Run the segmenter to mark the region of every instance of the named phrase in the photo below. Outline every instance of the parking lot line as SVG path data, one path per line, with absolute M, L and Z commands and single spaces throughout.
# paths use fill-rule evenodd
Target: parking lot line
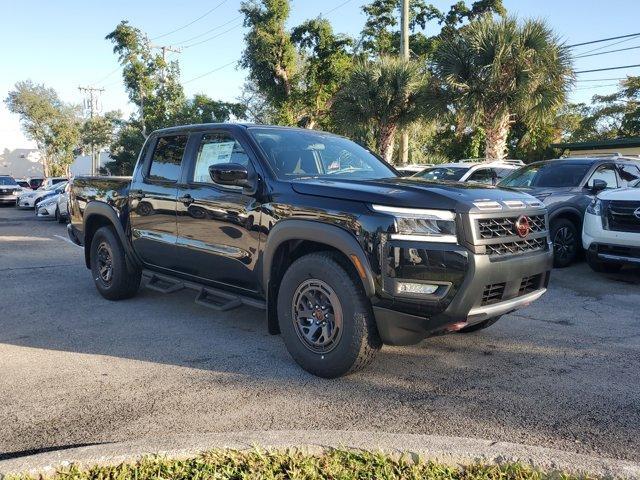
M 82 249 L 83 247 L 78 245 L 74 243 L 69 239 L 59 235 L 55 235 L 54 233 L 53 237 L 55 237 L 76 247 Z

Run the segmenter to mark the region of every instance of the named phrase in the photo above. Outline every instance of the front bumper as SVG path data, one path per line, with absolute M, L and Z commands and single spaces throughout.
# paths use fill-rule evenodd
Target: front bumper
M 26 199 L 22 198 L 18 198 L 16 201 L 16 206 L 22 208 L 33 208 L 34 206 L 34 199 L 32 198 L 28 198 Z
M 487 255 L 467 253 L 463 281 L 456 283 L 456 276 L 451 272 L 446 274 L 452 281 L 449 295 L 439 300 L 410 301 L 396 297 L 392 299 L 378 298 L 374 303 L 373 310 L 380 335 L 384 343 L 396 345 L 407 345 L 416 343 L 431 335 L 457 330 L 497 316 L 503 315 L 523 307 L 538 299 L 546 292 L 553 261 L 552 245 L 548 241 L 548 249 L 496 260 Z M 499 296 L 494 294 L 487 300 L 486 291 L 495 292 L 492 288 L 498 288 Z
M 36 213 L 37 217 L 42 218 L 54 218 L 57 206 L 56 202 L 52 204 L 48 204 L 44 205 L 41 204 L 37 206 Z
M 17 200 L 18 197 L 15 195 L 10 195 L 2 194 L 4 195 L 0 195 L 0 204 L 15 204 Z

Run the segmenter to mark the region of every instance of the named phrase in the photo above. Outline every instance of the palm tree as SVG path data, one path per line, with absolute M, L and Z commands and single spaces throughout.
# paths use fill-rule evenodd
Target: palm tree
M 369 144 L 387 161 L 391 161 L 394 139 L 397 131 L 409 125 L 420 117 L 420 105 L 425 102 L 419 101 L 424 89 L 425 76 L 417 63 L 395 57 L 384 56 L 375 60 L 361 60 L 357 62 L 347 80 L 336 96 L 332 108 L 332 117 L 337 129 Z
M 474 125 L 484 129 L 486 136 L 485 158 L 490 159 L 503 159 L 507 150 L 506 142 L 512 124 L 517 118 L 529 127 L 542 124 L 552 118 L 559 107 L 565 103 L 568 91 L 574 80 L 571 57 L 567 48 L 543 22 L 538 20 L 529 20 L 520 25 L 514 17 L 496 20 L 490 16 L 486 16 L 461 29 L 460 33 L 443 38 L 434 56 L 433 69 L 437 77 L 443 82 L 445 94 L 451 98 L 453 109 Z

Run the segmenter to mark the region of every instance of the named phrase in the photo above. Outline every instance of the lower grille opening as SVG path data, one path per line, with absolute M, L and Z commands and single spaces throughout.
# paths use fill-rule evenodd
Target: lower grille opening
M 546 249 L 546 240 L 545 236 L 540 238 L 523 240 L 521 241 L 509 242 L 494 244 L 489 244 L 486 246 L 488 255 L 495 256 L 510 255 Z
M 506 283 L 502 282 L 503 283 L 491 284 L 486 286 L 483 292 L 481 306 L 497 303 L 501 301 L 504 294 Z
M 529 277 L 525 277 L 521 280 L 520 289 L 519 287 L 518 297 L 538 290 L 540 283 L 541 278 L 541 274 L 537 274 Z

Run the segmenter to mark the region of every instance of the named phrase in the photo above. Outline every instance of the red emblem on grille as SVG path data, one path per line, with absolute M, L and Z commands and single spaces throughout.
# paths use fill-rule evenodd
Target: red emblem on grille
M 515 228 L 516 232 L 519 237 L 524 238 L 529 234 L 531 229 L 530 227 L 529 218 L 526 216 L 520 216 L 515 223 Z

